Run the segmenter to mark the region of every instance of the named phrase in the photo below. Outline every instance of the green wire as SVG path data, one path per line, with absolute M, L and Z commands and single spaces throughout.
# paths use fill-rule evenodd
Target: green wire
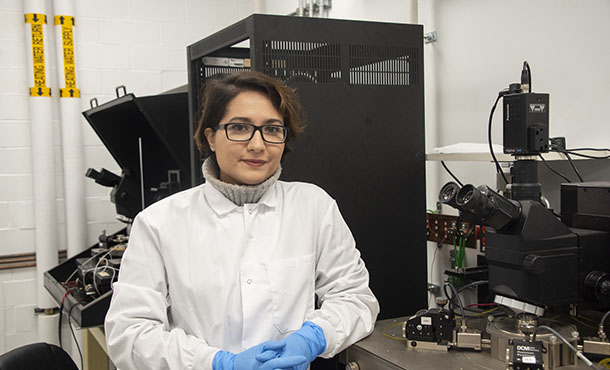
M 458 266 L 458 260 L 459 258 L 456 246 L 456 237 L 454 233 L 453 240 L 453 246 L 455 262 L 455 266 L 453 267 L 457 268 Z
M 458 247 L 459 263 L 459 267 L 461 268 L 463 267 L 462 262 L 461 246 L 461 242 L 462 240 L 461 235 L 458 239 Z
M 462 237 L 461 250 L 461 267 L 464 267 L 465 253 L 466 242 L 466 238 Z
M 460 245 L 460 262 L 462 265 L 463 268 L 464 266 L 464 256 L 466 253 L 466 244 L 464 243 L 465 241 L 463 236 Z
M 464 237 L 460 237 L 460 267 L 464 267 Z
M 454 248 L 454 252 L 456 255 L 456 267 L 461 268 L 464 266 L 465 248 L 465 240 L 466 239 L 461 236 L 460 236 L 458 241 L 457 246 L 459 246 L 459 250 L 455 250 L 455 246 Z

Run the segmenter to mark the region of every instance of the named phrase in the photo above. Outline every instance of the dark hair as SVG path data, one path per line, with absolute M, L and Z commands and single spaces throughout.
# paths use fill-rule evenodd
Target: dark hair
M 206 128 L 213 128 L 217 126 L 224 115 L 228 104 L 240 93 L 246 91 L 258 91 L 268 96 L 274 106 L 282 116 L 285 126 L 289 129 L 288 132 L 284 154 L 290 151 L 290 143 L 304 130 L 304 123 L 300 100 L 295 91 L 278 80 L 259 72 L 251 71 L 241 71 L 218 78 L 207 80 L 202 101 L 202 113 L 194 137 L 199 150 L 204 157 L 210 155 L 211 151 L 204 132 Z

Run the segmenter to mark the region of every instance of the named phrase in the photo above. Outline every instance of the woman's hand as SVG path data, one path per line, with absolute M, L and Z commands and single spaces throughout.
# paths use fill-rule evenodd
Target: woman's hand
M 282 341 L 268 341 L 252 347 L 238 354 L 224 351 L 218 351 L 213 360 L 213 370 L 264 370 L 287 369 L 304 364 L 306 369 L 308 363 L 306 357 L 299 355 L 284 355 L 280 358 L 280 352 L 281 354 L 287 345 Z
M 326 340 L 322 329 L 317 325 L 309 321 L 303 324 L 301 328 L 279 342 L 273 342 L 285 345 L 281 351 L 280 359 L 287 359 L 301 357 L 307 359 L 302 364 L 294 365 L 296 370 L 306 370 L 310 363 L 319 355 L 324 352 L 326 345 Z M 263 344 L 263 351 L 260 355 L 256 355 L 256 360 L 263 360 L 267 352 L 278 350 L 267 345 L 272 342 L 267 342 Z

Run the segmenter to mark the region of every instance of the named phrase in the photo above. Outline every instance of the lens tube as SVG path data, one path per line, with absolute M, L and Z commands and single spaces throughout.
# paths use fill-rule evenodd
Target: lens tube
M 456 197 L 456 202 L 459 209 L 465 211 L 480 215 L 484 224 L 493 228 L 499 230 L 511 224 L 520 217 L 520 206 L 518 202 L 511 201 L 503 197 L 484 185 L 482 185 L 477 188 L 469 184 L 461 188 Z

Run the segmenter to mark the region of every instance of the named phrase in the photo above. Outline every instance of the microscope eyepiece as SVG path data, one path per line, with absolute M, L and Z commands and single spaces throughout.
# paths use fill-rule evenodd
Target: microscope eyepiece
M 483 224 L 499 230 L 511 224 L 520 218 L 520 203 L 505 198 L 484 185 L 478 187 L 468 184 L 460 188 L 455 182 L 447 182 L 441 189 L 439 193 L 439 202 L 448 205 L 459 210 L 461 216 L 470 221 Z
M 456 201 L 460 209 L 473 212 L 478 214 L 485 218 L 489 216 L 494 211 L 495 205 L 491 197 L 488 197 L 489 192 L 487 186 L 481 186 L 477 188 L 472 185 L 468 184 L 461 188 L 456 197 Z
M 458 208 L 456 201 L 456 197 L 460 189 L 459 185 L 454 182 L 448 182 L 440 190 L 438 199 L 441 204 L 446 204 L 454 208 Z

